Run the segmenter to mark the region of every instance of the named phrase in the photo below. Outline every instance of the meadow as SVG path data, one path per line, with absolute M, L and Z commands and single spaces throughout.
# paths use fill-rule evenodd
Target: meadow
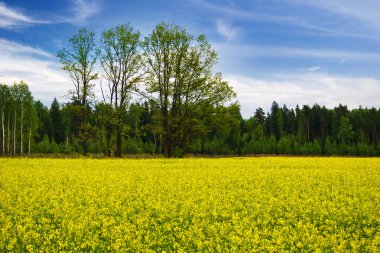
M 44 159 L 8 158 L 0 159 L 0 252 L 195 252 L 199 251 L 266 252 L 298 251 L 307 252 L 380 252 L 380 158 L 309 158 L 257 157 L 251 158 L 126 159 Z

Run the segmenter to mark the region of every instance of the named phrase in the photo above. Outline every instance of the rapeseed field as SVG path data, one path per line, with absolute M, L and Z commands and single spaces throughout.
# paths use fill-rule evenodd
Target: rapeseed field
M 281 252 L 285 251 L 316 252 L 380 252 L 380 158 L 294 158 L 264 157 L 260 158 L 182 159 L 126 159 L 122 160 L 68 159 L 0 159 L 0 252 L 210 252 Z

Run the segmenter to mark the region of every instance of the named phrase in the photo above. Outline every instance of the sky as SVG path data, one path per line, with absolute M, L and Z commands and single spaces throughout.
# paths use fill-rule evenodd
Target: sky
M 162 21 L 179 25 L 194 35 L 205 34 L 212 47 L 218 54 L 219 61 L 214 70 L 223 74 L 224 79 L 229 82 L 237 93 L 237 99 L 241 106 L 241 112 L 244 118 L 251 117 L 259 106 L 268 111 L 273 101 L 290 108 L 305 104 L 312 105 L 316 103 L 332 108 L 342 103 L 352 109 L 359 107 L 380 107 L 380 0 L 220 0 L 147 0 L 143 1 L 115 0 L 12 0 L 4 1 L 0 0 L 0 83 L 12 84 L 21 80 L 26 81 L 34 97 L 49 107 L 54 97 L 63 103 L 66 99 L 66 94 L 73 86 L 67 74 L 62 70 L 56 54 L 82 26 L 92 30 L 98 35 L 103 31 L 120 24 L 129 23 L 144 36 L 149 35 L 156 25 Z

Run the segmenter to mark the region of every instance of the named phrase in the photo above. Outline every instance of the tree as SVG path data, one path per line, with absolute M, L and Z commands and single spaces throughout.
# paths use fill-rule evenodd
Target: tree
M 62 135 L 63 131 L 62 126 L 62 118 L 60 110 L 60 105 L 57 100 L 55 97 L 51 105 L 50 109 L 51 129 L 51 133 L 50 137 L 51 141 L 56 141 L 54 142 L 60 144 L 63 140 L 64 139 Z
M 268 129 L 269 134 L 274 136 L 277 139 L 275 140 L 279 140 L 281 135 L 283 124 L 283 116 L 278 104 L 277 103 L 276 101 L 273 101 L 271 108 L 271 111 L 269 115 L 267 123 Z
M 133 27 L 128 24 L 117 26 L 112 29 L 107 30 L 102 33 L 101 42 L 101 62 L 106 78 L 108 81 L 107 90 L 107 94 L 103 94 L 104 103 L 105 101 L 114 109 L 113 111 L 114 120 L 113 124 L 116 128 L 116 156 L 121 158 L 123 120 L 122 119 L 127 110 L 129 100 L 131 95 L 131 91 L 135 88 L 136 84 L 142 81 L 141 66 L 142 66 L 141 57 L 138 50 L 140 34 L 138 31 L 134 31 Z M 107 138 L 109 138 L 111 129 L 107 127 Z
M 293 150 L 292 149 L 292 139 L 290 135 L 289 136 L 285 136 L 281 137 L 279 141 L 278 142 L 277 146 L 277 150 L 279 154 L 292 154 Z
M 11 86 L 5 85 L 0 85 L 0 97 L 1 131 L 0 139 L 1 139 L 0 153 L 4 154 L 6 153 L 21 154 L 25 153 L 26 147 L 26 138 L 27 140 L 27 148 L 29 154 L 30 152 L 32 132 L 34 134 L 35 130 L 37 127 L 37 117 L 32 95 L 26 83 L 20 81 L 19 83 L 15 83 Z
M 1 121 L 1 153 L 4 154 L 9 151 L 9 145 L 7 149 L 7 140 L 9 143 L 9 138 L 8 136 L 8 141 L 7 139 L 5 123 L 5 119 L 7 116 L 9 122 L 10 101 L 11 99 L 9 86 L 4 84 L 0 84 L 0 101 Z M 9 133 L 9 123 L 8 126 L 7 132 Z
M 41 142 L 45 135 L 47 135 L 52 132 L 51 127 L 51 123 L 52 121 L 50 117 L 50 113 L 48 108 L 40 101 L 36 101 L 34 102 L 34 106 L 37 116 L 38 120 L 37 121 L 37 133 L 35 139 L 37 143 Z
M 263 126 L 265 122 L 265 115 L 264 110 L 260 107 L 258 108 L 257 108 L 255 112 L 254 117 L 255 120 L 258 125 L 262 125 Z
M 338 134 L 338 139 L 340 144 L 350 144 L 353 136 L 352 126 L 349 120 L 349 118 L 343 116 L 340 118 L 340 122 Z
M 208 148 L 212 147 L 210 151 L 204 150 L 207 153 L 217 153 L 221 154 L 234 153 L 240 153 L 241 137 L 241 133 L 240 131 L 242 119 L 240 112 L 240 106 L 234 103 L 228 106 L 222 106 L 215 108 L 214 113 L 211 113 L 205 121 L 206 124 L 202 126 L 202 130 L 199 135 L 195 136 L 193 134 L 194 139 L 196 139 L 207 133 Z
M 30 143 L 31 134 L 32 128 L 35 129 L 36 122 L 35 117 L 35 110 L 32 109 L 33 105 L 33 98 L 27 84 L 22 81 L 17 84 L 15 83 L 11 88 L 11 93 L 13 97 L 15 105 L 14 108 L 15 117 L 14 120 L 14 153 L 16 153 L 16 132 L 19 131 L 19 152 L 21 155 L 24 153 L 25 139 L 25 133 L 29 138 L 28 143 Z M 30 150 L 30 145 L 28 145 L 28 146 Z
M 82 150 L 85 154 L 87 150 L 86 144 L 88 137 L 86 131 L 91 128 L 86 119 L 86 117 L 89 111 L 90 100 L 93 96 L 92 91 L 94 84 L 91 82 L 98 78 L 98 74 L 93 70 L 100 51 L 96 48 L 95 34 L 85 28 L 81 28 L 74 36 L 70 38 L 68 47 L 64 48 L 59 51 L 57 55 L 65 71 L 67 71 L 74 85 L 74 90 L 69 90 L 69 95 L 75 108 L 73 108 L 78 119 L 76 129 L 77 127 L 76 136 L 82 146 Z
M 102 147 L 102 151 L 104 152 L 105 156 L 111 157 L 111 146 L 112 122 L 112 118 L 113 108 L 108 104 L 104 102 L 100 102 L 102 103 L 97 103 L 95 107 L 96 121 L 97 126 L 98 130 L 98 138 L 100 142 Z
M 160 23 L 149 36 L 147 36 L 142 44 L 144 60 L 147 73 L 146 85 L 144 90 L 140 90 L 141 94 L 153 102 L 160 112 L 160 122 L 162 126 L 162 131 L 164 147 L 163 154 L 168 157 L 172 156 L 174 149 L 178 149 L 185 150 L 189 137 L 189 133 L 195 128 L 190 124 L 202 114 L 201 109 L 207 106 L 215 107 L 228 101 L 235 96 L 235 94 L 229 84 L 223 80 L 220 73 L 213 74 L 212 69 L 217 61 L 217 53 L 213 50 L 203 34 L 195 38 L 184 29 L 177 26 L 164 23 Z

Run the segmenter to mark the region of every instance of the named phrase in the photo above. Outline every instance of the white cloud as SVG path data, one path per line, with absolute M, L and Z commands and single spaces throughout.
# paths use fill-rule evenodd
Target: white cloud
M 268 11 L 256 11 L 255 5 L 252 0 L 252 5 L 243 7 L 239 6 L 238 2 L 233 3 L 229 2 L 223 4 L 212 2 L 208 0 L 191 0 L 195 3 L 204 8 L 214 12 L 232 17 L 243 19 L 282 25 L 285 24 L 296 27 L 306 29 L 314 33 L 314 35 L 332 36 L 360 38 L 377 40 L 380 38 L 377 33 L 371 33 L 367 31 L 379 31 L 380 13 L 380 1 L 376 0 L 338 0 L 334 1 L 328 0 L 288 0 L 282 1 L 268 0 L 268 5 L 274 6 L 280 6 L 286 2 L 291 3 L 288 15 L 280 15 L 272 9 L 272 13 L 269 8 Z M 311 15 L 308 11 L 303 12 L 301 8 L 306 6 L 319 9 Z
M 0 28 L 8 28 L 17 27 L 22 25 L 39 24 L 45 23 L 49 23 L 48 21 L 38 20 L 28 16 L 24 14 L 5 5 L 4 3 L 0 2 Z
M 260 13 L 241 8 L 233 4 L 219 4 L 211 3 L 207 0 L 191 0 L 204 8 L 205 8 L 215 12 L 234 17 L 244 19 L 257 21 L 264 22 L 282 24 L 288 24 L 294 26 L 308 29 L 324 33 L 333 34 L 337 31 L 319 25 L 308 22 L 306 20 L 299 17 L 291 16 L 285 16 L 276 14 L 264 13 Z
M 35 48 L 28 46 L 16 43 L 8 40 L 2 39 L 0 39 L 0 44 L 4 51 L 1 53 L 16 55 L 22 55 L 26 56 L 27 55 L 31 55 L 45 57 L 53 57 L 51 54 L 45 51 L 38 48 Z
M 380 54 L 375 53 L 354 51 L 334 50 L 326 49 L 310 48 L 296 47 L 274 46 L 253 45 L 239 44 L 226 44 L 214 43 L 213 45 L 217 52 L 221 52 L 221 56 L 228 58 L 238 58 L 242 59 L 253 58 L 262 58 L 260 57 L 269 58 L 312 58 L 343 59 L 347 60 L 351 59 L 369 61 L 380 61 Z
M 227 41 L 231 41 L 236 38 L 236 37 L 238 33 L 238 28 L 234 27 L 227 23 L 222 20 L 217 20 L 217 30 L 220 35 L 224 37 Z
M 316 67 L 304 68 L 300 68 L 297 70 L 304 71 L 315 72 L 321 69 L 321 66 L 314 66 Z
M 241 9 L 231 4 L 219 4 L 211 3 L 207 0 L 191 0 L 194 2 L 207 9 L 220 13 L 231 16 L 236 17 L 247 19 L 263 21 L 270 22 L 293 22 L 297 21 L 297 18 L 290 17 L 284 16 L 274 15 L 259 13 L 252 12 L 248 10 Z
M 311 1 L 297 0 L 287 0 L 289 1 L 297 3 L 301 5 L 307 5 L 330 12 L 335 13 L 347 18 L 352 18 L 363 21 L 365 26 L 366 25 L 379 31 L 380 13 L 380 1 L 376 0 L 349 0 L 351 1 L 343 0 L 333 0 L 335 1 L 327 0 L 315 0 Z
M 40 49 L 27 46 L 6 40 L 0 38 L 0 46 L 1 50 L 0 57 L 0 83 L 12 84 L 14 82 L 25 81 L 28 85 L 34 97 L 41 100 L 46 104 L 50 103 L 55 96 L 61 101 L 63 100 L 63 95 L 67 94 L 67 91 L 72 88 L 72 83 L 65 73 L 61 70 L 58 62 L 54 61 L 55 57 L 47 52 Z
M 302 105 L 306 104 L 311 105 L 317 103 L 331 108 L 336 106 L 340 103 L 344 104 L 351 108 L 356 108 L 361 105 L 365 107 L 380 107 L 380 99 L 378 95 L 380 92 L 380 81 L 372 78 L 354 78 L 337 76 L 321 73 L 304 73 L 306 74 L 282 75 L 276 75 L 267 80 L 235 75 L 228 75 L 224 77 L 234 88 L 236 92 L 242 108 L 242 115 L 246 118 L 252 116 L 256 108 L 261 107 L 268 111 L 273 101 L 277 101 L 281 105 L 285 104 L 292 109 L 297 105 Z
M 94 15 L 100 11 L 100 0 L 71 0 L 69 4 L 69 8 L 64 15 L 57 15 L 53 13 L 52 17 L 46 18 L 49 20 L 42 20 L 36 19 L 26 15 L 21 12 L 11 8 L 0 2 L 0 28 L 10 28 L 28 25 L 39 24 L 69 23 L 83 25 L 87 19 Z
M 98 0 L 72 0 L 72 1 L 70 9 L 71 14 L 67 17 L 63 17 L 63 22 L 78 24 L 82 25 L 87 19 L 100 11 L 100 4 Z
M 308 68 L 308 71 L 313 72 L 320 70 L 322 68 L 320 66 L 316 66 L 314 67 Z

